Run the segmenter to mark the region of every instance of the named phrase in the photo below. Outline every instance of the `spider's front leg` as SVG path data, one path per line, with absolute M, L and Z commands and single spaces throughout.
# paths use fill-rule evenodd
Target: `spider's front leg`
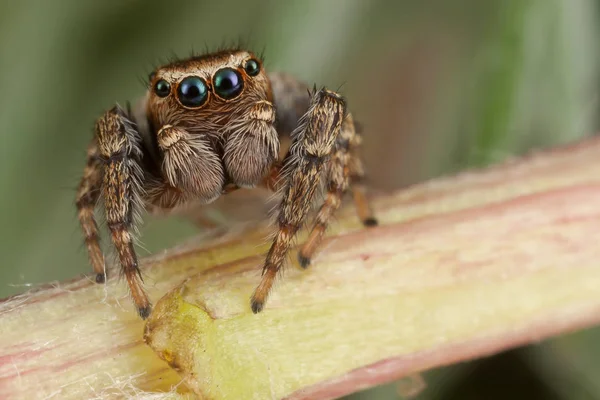
M 286 180 L 283 189 L 283 198 L 280 206 L 278 218 L 278 229 L 271 247 L 266 257 L 261 281 L 252 296 L 251 307 L 254 313 L 261 311 L 278 272 L 284 263 L 293 239 L 304 221 L 310 209 L 313 198 L 319 184 L 321 175 L 331 154 L 345 116 L 345 103 L 339 94 L 323 89 L 312 94 L 311 103 L 307 112 L 301 120 L 298 128 L 292 135 L 294 139 L 283 173 Z
M 110 230 L 112 241 L 117 251 L 122 270 L 130 289 L 131 295 L 139 314 L 143 319 L 147 318 L 151 310 L 151 305 L 144 289 L 135 251 L 131 232 L 134 226 L 134 218 L 136 214 L 142 207 L 142 184 L 143 174 L 139 164 L 142 157 L 139 134 L 122 109 L 117 106 L 104 114 L 96 123 L 95 131 L 100 158 L 104 163 L 102 186 L 102 192 L 105 208 L 107 224 Z
M 301 266 L 306 269 L 310 264 L 311 260 L 322 240 L 324 234 L 336 210 L 340 207 L 345 192 L 350 188 L 353 194 L 355 204 L 359 217 L 365 226 L 369 227 L 378 225 L 366 197 L 365 189 L 362 183 L 364 176 L 364 169 L 358 154 L 358 148 L 361 143 L 361 138 L 356 131 L 356 126 L 351 114 L 348 114 L 343 123 L 332 154 L 326 182 L 327 194 L 324 202 L 319 211 L 307 240 L 298 253 L 298 259 Z

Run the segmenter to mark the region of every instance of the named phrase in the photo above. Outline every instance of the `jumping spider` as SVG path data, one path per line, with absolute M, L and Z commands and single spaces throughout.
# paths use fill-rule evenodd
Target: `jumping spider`
M 95 133 L 87 152 L 87 161 L 77 195 L 76 204 L 90 260 L 98 283 L 105 282 L 105 262 L 99 243 L 98 227 L 94 218 L 94 208 L 101 195 L 104 204 L 106 221 L 137 311 L 144 320 L 152 308 L 143 286 L 132 237 L 138 213 L 145 209 L 172 209 L 194 201 L 208 203 L 233 190 L 258 186 L 281 192 L 282 199 L 278 209 L 277 230 L 263 267 L 261 281 L 252 295 L 251 308 L 255 314 L 261 311 L 278 272 L 284 263 L 293 239 L 305 220 L 322 177 L 325 176 L 326 197 L 317 215 L 308 239 L 299 252 L 299 262 L 304 267 L 308 266 L 334 213 L 347 189 L 351 189 L 360 218 L 367 227 L 376 224 L 365 196 L 363 167 L 357 153 L 361 140 L 351 115 L 346 112 L 346 103 L 340 95 L 324 88 L 312 90 L 289 75 L 265 72 L 261 61 L 251 52 L 236 49 L 217 52 L 174 62 L 160 67 L 150 74 L 146 97 L 132 110 L 115 106 L 96 121 Z M 280 150 L 280 141 L 289 143 Z

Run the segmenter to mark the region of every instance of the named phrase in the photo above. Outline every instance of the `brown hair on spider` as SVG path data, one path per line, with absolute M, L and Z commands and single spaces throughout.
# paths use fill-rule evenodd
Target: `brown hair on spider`
M 275 128 L 258 122 L 274 123 L 274 111 L 271 106 L 273 97 L 269 80 L 258 58 L 251 52 L 241 50 L 223 51 L 172 63 L 159 68 L 151 74 L 150 89 L 147 96 L 146 111 L 150 125 L 154 127 L 176 126 L 180 129 L 157 131 L 158 146 L 166 152 L 181 135 L 183 129 L 190 135 L 206 135 L 216 153 L 210 155 L 211 149 L 202 149 L 201 154 L 205 162 L 197 167 L 200 173 L 206 172 L 210 177 L 207 183 L 199 186 L 189 182 L 180 182 L 197 195 L 207 200 L 217 197 L 226 178 L 216 155 L 221 155 L 230 179 L 240 186 L 254 186 L 259 183 L 277 156 L 279 145 Z M 172 183 L 177 184 L 177 171 L 169 171 Z M 174 169 L 186 160 L 173 160 Z
M 169 63 L 156 69 L 150 76 L 149 89 L 140 103 L 131 112 L 115 106 L 98 119 L 76 200 L 78 215 L 97 282 L 104 282 L 106 277 L 104 257 L 99 244 L 99 234 L 94 215 L 95 204 L 102 198 L 108 228 L 139 316 L 146 319 L 152 308 L 142 283 L 132 236 L 137 221 L 134 217 L 144 210 L 170 210 L 192 203 L 208 203 L 237 188 L 260 187 L 281 192 L 275 237 L 264 263 L 261 281 L 252 296 L 251 308 L 254 313 L 261 311 L 278 272 L 283 266 L 296 233 L 305 223 L 321 181 L 325 180 L 326 196 L 314 220 L 309 237 L 298 255 L 301 266 L 308 267 L 327 227 L 347 190 L 352 191 L 359 216 L 366 226 L 376 224 L 366 199 L 363 183 L 364 171 L 358 152 L 361 140 L 351 115 L 346 112 L 346 102 L 340 95 L 324 88 L 309 90 L 308 86 L 288 74 L 266 72 L 260 59 L 251 52 L 243 50 L 226 50 Z M 280 142 L 286 144 L 280 153 Z

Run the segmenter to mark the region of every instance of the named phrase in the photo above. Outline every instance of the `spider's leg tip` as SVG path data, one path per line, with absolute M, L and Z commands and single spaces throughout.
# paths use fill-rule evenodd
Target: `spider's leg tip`
M 152 306 L 150 305 L 149 305 L 142 307 L 138 307 L 137 310 L 140 317 L 144 320 L 146 320 L 149 316 L 152 310 Z
M 106 274 L 104 273 L 98 273 L 95 278 L 95 282 L 99 284 L 102 284 L 106 282 Z
M 373 217 L 369 217 L 363 221 L 364 226 L 369 227 L 373 227 L 378 225 L 378 221 L 377 219 Z
M 300 266 L 304 269 L 308 268 L 310 266 L 311 262 L 311 258 L 303 255 L 300 252 L 298 255 L 298 259 Z
M 251 308 L 253 313 L 256 314 L 262 311 L 262 310 L 264 306 L 264 302 L 253 298 L 251 302 Z

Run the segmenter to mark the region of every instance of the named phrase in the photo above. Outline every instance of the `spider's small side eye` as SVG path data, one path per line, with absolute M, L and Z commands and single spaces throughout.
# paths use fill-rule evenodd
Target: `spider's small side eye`
M 260 64 L 257 60 L 253 59 L 251 59 L 246 62 L 244 68 L 246 72 L 249 76 L 255 76 L 259 74 L 260 70 Z
M 187 107 L 198 107 L 204 104 L 208 97 L 208 89 L 206 84 L 203 79 L 195 76 L 191 76 L 182 80 L 178 87 L 178 97 L 181 104 Z
M 171 90 L 170 85 L 166 80 L 161 79 L 155 84 L 154 89 L 155 93 L 160 97 L 165 97 L 169 95 Z
M 226 100 L 232 99 L 238 96 L 241 92 L 243 88 L 243 81 L 239 72 L 231 68 L 224 68 L 216 72 L 213 81 L 216 95 Z

